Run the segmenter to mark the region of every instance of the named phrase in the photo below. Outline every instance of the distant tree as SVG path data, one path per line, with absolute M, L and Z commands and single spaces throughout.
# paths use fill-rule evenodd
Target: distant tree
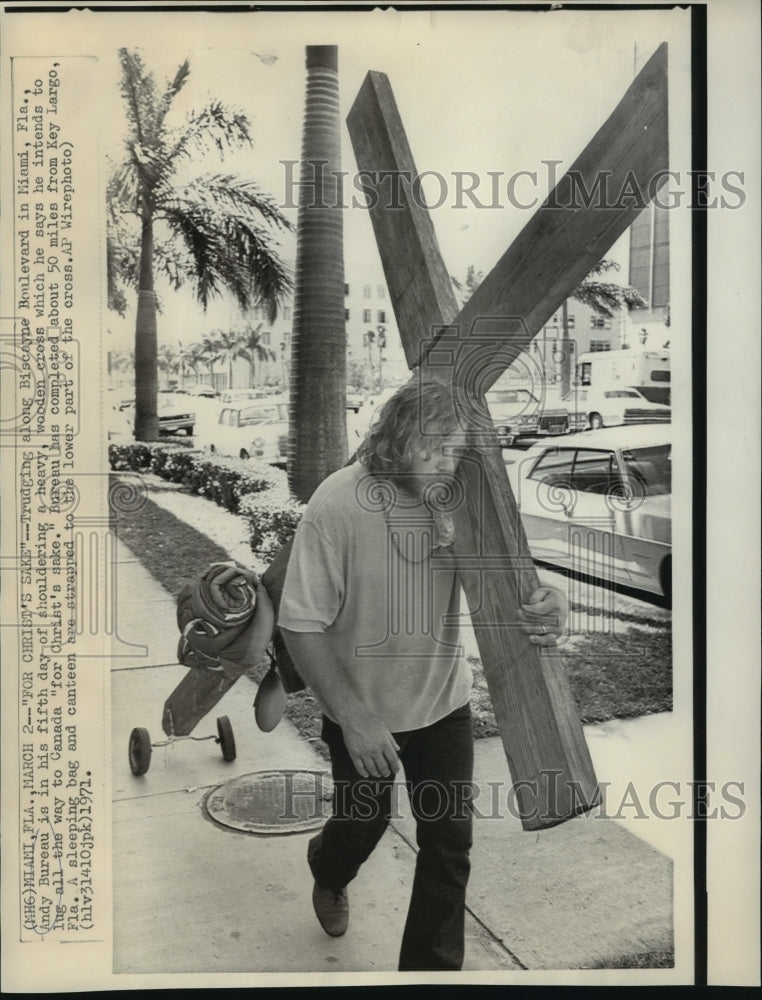
M 239 357 L 251 363 L 251 355 L 247 349 L 244 335 L 238 331 L 213 331 L 212 335 L 217 347 L 217 359 L 227 367 L 227 388 L 233 388 L 233 364 Z
M 188 282 L 205 310 L 211 299 L 228 290 L 243 309 L 262 304 L 271 320 L 293 286 L 289 272 L 279 255 L 273 232 L 292 228 L 272 197 L 260 191 L 254 183 L 226 173 L 184 178 L 181 170 L 212 150 L 222 158 L 227 151 L 253 144 L 248 116 L 213 99 L 202 110 L 189 113 L 184 123 L 174 128 L 169 122 L 173 102 L 190 75 L 189 61 L 182 62 L 173 79 L 160 87 L 137 52 L 123 48 L 118 51 L 122 70 L 121 85 L 130 130 L 125 140 L 126 158 L 113 169 L 107 188 L 108 212 L 107 252 L 109 304 L 120 312 L 125 306 L 124 286 L 137 288 L 138 297 L 135 333 L 136 395 L 135 437 L 140 441 L 158 438 L 157 393 L 157 313 L 154 272 L 162 273 L 174 290 Z
M 585 305 L 599 315 L 611 317 L 622 308 L 631 309 L 647 305 L 635 288 L 598 280 L 598 276 L 610 271 L 620 271 L 620 264 L 609 259 L 603 259 L 594 266 L 581 284 L 568 297 Z M 561 365 L 561 394 L 566 395 L 571 387 L 571 375 L 572 353 L 568 348 L 569 342 L 568 299 L 562 303 L 561 350 L 563 358 Z M 458 292 L 464 305 L 478 287 L 485 275 L 473 265 L 469 265 L 463 283 L 451 276 L 451 281 Z
M 164 373 L 166 382 L 168 382 L 170 374 L 176 371 L 177 365 L 177 350 L 172 346 L 167 344 L 163 344 L 158 347 L 157 354 L 157 368 Z
M 475 265 L 472 264 L 468 266 L 464 280 L 462 282 L 451 275 L 451 281 L 460 299 L 462 306 L 466 303 L 483 279 L 484 275 L 482 271 L 476 269 Z
M 248 324 L 243 335 L 243 343 L 246 349 L 250 366 L 250 382 L 252 386 L 256 385 L 258 367 L 260 363 L 277 360 L 277 356 L 274 350 L 267 346 L 264 342 L 262 330 L 263 323 L 259 323 L 255 328 Z
M 569 296 L 587 306 L 600 315 L 611 317 L 622 308 L 628 309 L 645 307 L 646 303 L 634 287 L 596 280 L 596 276 L 612 270 L 619 271 L 621 266 L 614 261 L 603 258 L 591 271 L 581 284 Z

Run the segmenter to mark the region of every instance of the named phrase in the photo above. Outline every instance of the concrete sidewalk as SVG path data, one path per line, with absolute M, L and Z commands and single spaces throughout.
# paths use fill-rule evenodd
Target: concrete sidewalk
M 117 563 L 118 633 L 112 664 L 114 959 L 115 973 L 230 972 L 394 972 L 415 867 L 415 831 L 404 794 L 397 796 L 401 812 L 350 889 L 351 927 L 345 938 L 331 939 L 320 928 L 311 909 L 311 880 L 304 856 L 309 833 L 266 836 L 228 830 L 210 820 L 203 806 L 209 791 L 234 777 L 262 770 L 298 769 L 327 771 L 327 763 L 286 719 L 269 735 L 255 728 L 252 707 L 256 686 L 244 676 L 225 697 L 218 713 L 230 716 L 237 744 L 237 760 L 225 764 L 216 743 L 183 741 L 154 750 L 149 773 L 136 779 L 129 770 L 127 750 L 131 728 L 143 725 L 160 740 L 162 703 L 186 671 L 175 660 L 174 600 L 122 545 Z M 612 723 L 585 730 L 600 782 L 607 782 L 606 807 L 540 834 L 527 833 L 504 806 L 510 785 L 503 749 L 498 739 L 477 740 L 475 778 L 480 790 L 468 901 L 465 971 L 582 968 L 672 947 L 673 862 L 688 831 L 650 819 L 623 819 L 638 811 L 619 808 L 629 781 L 645 804 L 654 781 L 687 779 L 686 761 L 665 762 L 665 753 L 685 744 L 670 713 L 627 723 Z M 200 736 L 216 733 L 213 711 L 196 729 Z

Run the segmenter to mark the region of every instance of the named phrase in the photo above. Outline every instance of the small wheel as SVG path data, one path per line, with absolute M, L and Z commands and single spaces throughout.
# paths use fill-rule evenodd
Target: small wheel
M 591 414 L 589 420 L 590 428 L 594 430 L 597 429 L 601 429 L 603 426 L 603 422 L 602 418 L 600 414 L 596 412 Z
M 239 456 L 240 458 L 246 460 L 250 458 L 249 454 L 247 450 L 242 448 L 240 451 Z
M 133 775 L 140 776 L 146 773 L 150 766 L 152 747 L 150 736 L 148 730 L 142 727 L 134 727 L 130 735 L 128 749 L 129 763 Z
M 231 723 L 227 716 L 217 717 L 218 741 L 221 748 L 223 758 L 226 762 L 230 762 L 236 759 L 236 749 L 235 740 Z

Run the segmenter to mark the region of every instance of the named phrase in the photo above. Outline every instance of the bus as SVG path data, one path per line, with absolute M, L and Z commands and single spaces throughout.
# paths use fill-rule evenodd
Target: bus
M 576 379 L 578 387 L 604 388 L 635 388 L 650 401 L 670 405 L 670 350 L 665 348 L 658 350 L 634 350 L 626 349 L 585 353 L 579 356 L 576 365 Z

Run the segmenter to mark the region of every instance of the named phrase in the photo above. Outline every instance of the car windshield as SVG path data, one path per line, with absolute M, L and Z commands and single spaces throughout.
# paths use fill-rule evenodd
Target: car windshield
M 633 390 L 612 390 L 604 392 L 605 398 L 639 398 L 640 394 Z
M 247 406 L 238 412 L 238 427 L 248 427 L 254 424 L 258 424 L 271 423 L 277 420 L 288 420 L 285 403 L 274 403 L 267 406 Z
M 650 496 L 671 494 L 671 449 L 670 444 L 626 450 L 621 453 L 627 472 L 636 480 L 641 489 L 645 491 L 645 495 Z

